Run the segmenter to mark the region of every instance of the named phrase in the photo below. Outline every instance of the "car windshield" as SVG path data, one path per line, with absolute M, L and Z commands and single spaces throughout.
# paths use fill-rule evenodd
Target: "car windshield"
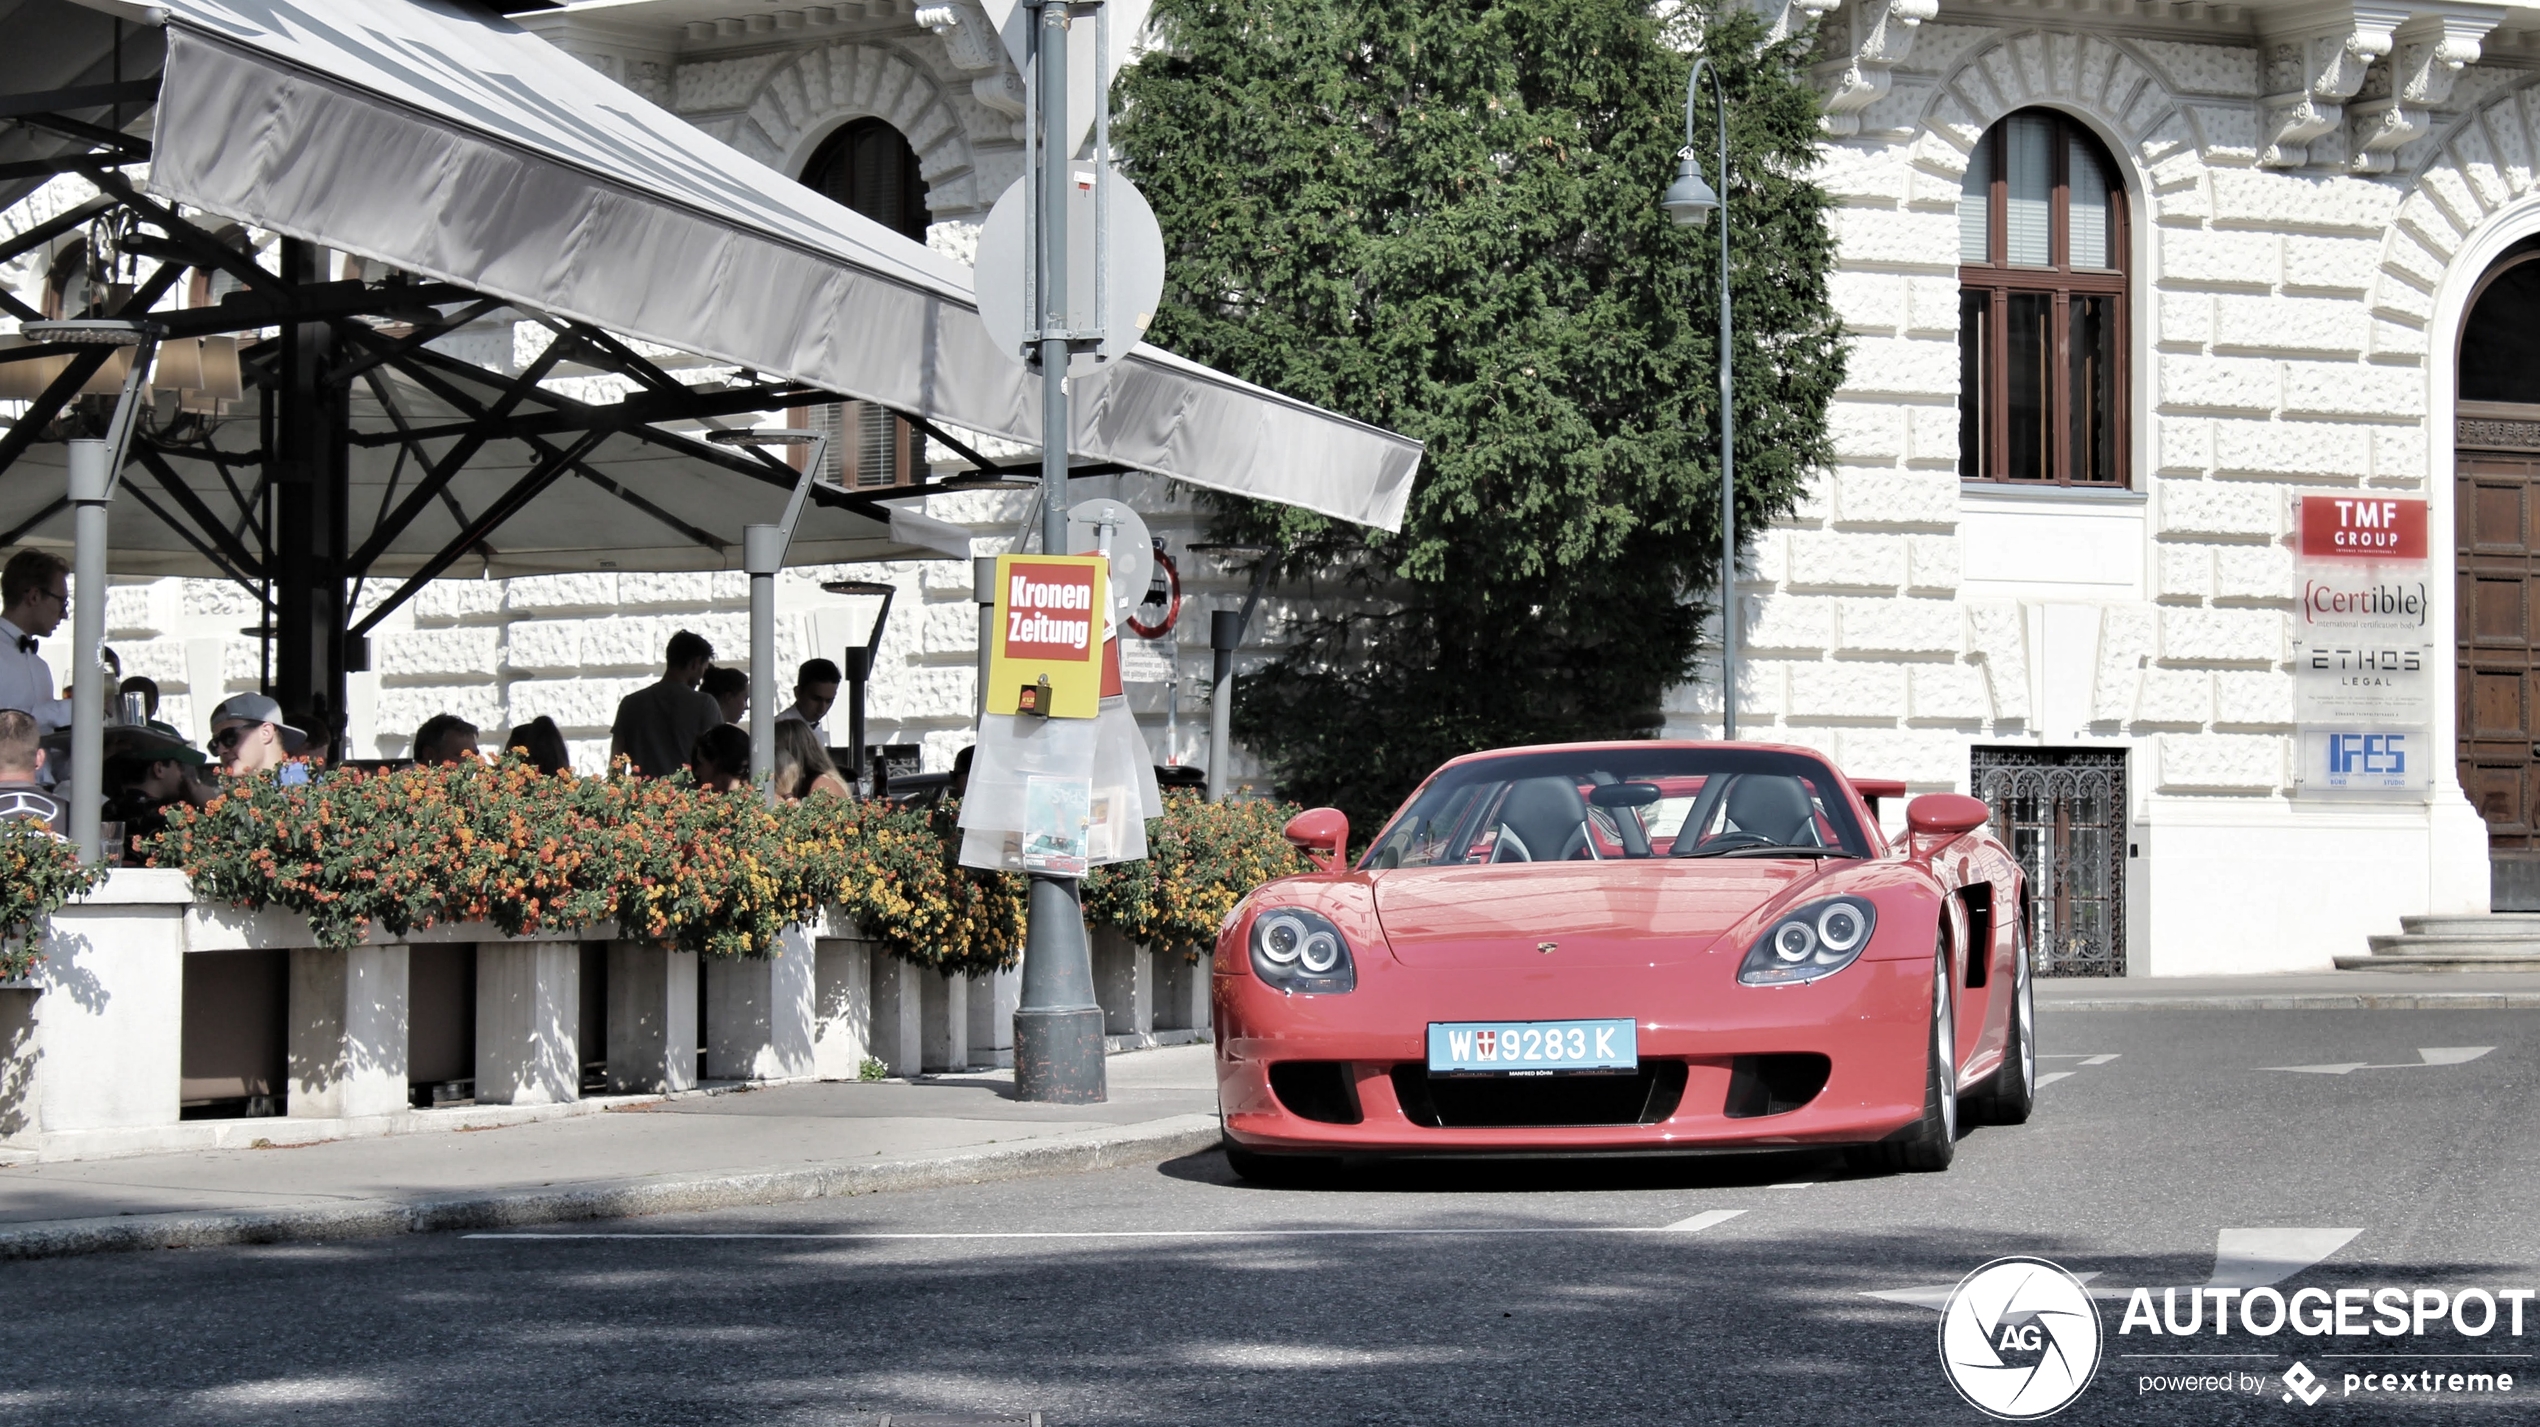
M 1868 857 L 1872 851 L 1832 770 L 1806 755 L 1760 750 L 1616 745 L 1493 757 L 1449 766 L 1433 777 L 1381 833 L 1360 863 L 1362 870 L 1517 862 L 1682 857 Z

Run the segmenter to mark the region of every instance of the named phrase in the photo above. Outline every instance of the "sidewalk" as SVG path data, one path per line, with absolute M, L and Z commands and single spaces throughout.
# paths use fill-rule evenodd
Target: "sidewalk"
M 0 1259 L 137 1248 L 362 1236 L 718 1208 L 1154 1162 L 1214 1146 L 1218 1139 L 1210 1046 L 1202 1044 L 1109 1057 L 1109 1102 L 1079 1107 L 1014 1102 L 1010 1070 L 877 1083 L 825 1082 L 681 1097 L 596 1114 L 475 1131 L 0 1166 Z
M 2492 972 L 2340 971 L 2336 972 L 2195 977 L 2041 978 L 2035 983 L 2040 1011 L 2094 1011 L 2136 1009 L 2314 1010 L 2509 1009 L 2540 1008 L 2540 973 Z

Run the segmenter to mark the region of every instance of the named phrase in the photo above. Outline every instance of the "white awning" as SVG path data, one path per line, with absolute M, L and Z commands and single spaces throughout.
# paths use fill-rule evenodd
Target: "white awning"
M 468 17 L 429 0 L 166 0 L 171 22 L 149 183 L 163 197 L 627 335 L 1038 446 L 1038 381 L 994 350 L 974 310 L 969 270 L 763 167 L 513 25 Z M 1390 530 L 1399 527 L 1420 455 L 1419 444 L 1142 345 L 1109 371 L 1077 382 L 1071 453 Z

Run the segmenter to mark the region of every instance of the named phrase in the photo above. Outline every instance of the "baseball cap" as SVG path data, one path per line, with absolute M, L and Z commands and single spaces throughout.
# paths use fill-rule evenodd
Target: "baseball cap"
M 225 720 L 236 720 L 251 723 L 270 723 L 278 728 L 286 750 L 296 752 L 305 745 L 307 737 L 305 732 L 284 722 L 284 716 L 278 702 L 264 695 L 255 693 L 241 693 L 224 700 L 212 713 L 210 722 L 215 726 Z

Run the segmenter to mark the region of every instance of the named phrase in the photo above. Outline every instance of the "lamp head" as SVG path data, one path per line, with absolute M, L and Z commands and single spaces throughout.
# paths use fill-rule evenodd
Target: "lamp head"
M 165 330 L 157 324 L 129 318 L 103 318 L 36 321 L 22 324 L 21 333 L 32 341 L 68 345 L 132 346 L 162 336 Z
M 763 428 L 733 428 L 713 430 L 706 433 L 706 439 L 713 444 L 738 447 L 783 446 L 808 445 L 819 439 L 821 432 L 798 429 Z
M 1719 206 L 1719 198 L 1704 179 L 1696 161 L 1688 151 L 1680 157 L 1678 174 L 1663 196 L 1659 205 L 1677 225 L 1700 227 L 1706 223 L 1712 211 Z

